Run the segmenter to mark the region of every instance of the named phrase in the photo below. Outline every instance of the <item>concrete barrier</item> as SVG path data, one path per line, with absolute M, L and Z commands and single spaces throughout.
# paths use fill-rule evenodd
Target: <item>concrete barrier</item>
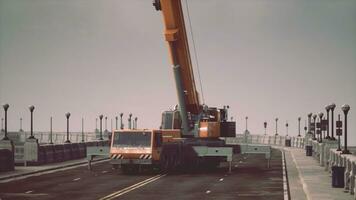
M 71 146 L 72 150 L 71 148 L 71 159 L 76 159 L 80 158 L 79 149 L 79 144 L 77 143 L 72 143 Z
M 79 148 L 79 157 L 82 158 L 86 157 L 86 143 L 80 143 L 78 144 Z
M 54 145 L 54 154 L 55 162 L 63 162 L 64 160 L 64 145 L 62 144 L 58 144 Z
M 13 152 L 8 149 L 0 149 L 0 172 L 13 171 L 14 169 L 14 161 Z
M 45 161 L 46 165 L 48 163 L 54 163 L 56 161 L 55 158 L 55 152 L 54 145 L 49 144 L 48 145 L 44 145 L 42 146 L 44 149 L 45 157 Z
M 63 155 L 63 161 L 67 161 L 72 159 L 72 144 L 70 143 L 65 143 L 67 144 L 63 144 L 63 149 L 64 155 L 63 153 L 64 157 Z

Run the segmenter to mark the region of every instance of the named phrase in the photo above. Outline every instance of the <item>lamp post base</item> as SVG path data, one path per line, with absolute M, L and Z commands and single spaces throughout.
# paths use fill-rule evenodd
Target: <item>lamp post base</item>
M 349 150 L 345 149 L 342 151 L 342 154 L 351 154 L 351 152 Z
M 68 140 L 66 140 L 65 143 L 72 143 Z

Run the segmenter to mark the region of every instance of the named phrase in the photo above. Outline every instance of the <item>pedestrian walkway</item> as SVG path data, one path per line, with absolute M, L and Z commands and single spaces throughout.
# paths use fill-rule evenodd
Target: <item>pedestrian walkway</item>
M 292 200 L 334 200 L 354 200 L 353 196 L 346 192 L 345 193 L 343 188 L 333 188 L 331 185 L 331 174 L 324 170 L 326 169 L 320 166 L 318 161 L 311 157 L 307 157 L 305 154 L 305 150 L 296 148 L 286 147 L 284 149 L 287 166 L 288 179 L 291 197 Z
M 1 172 L 0 175 L 0 183 L 26 178 L 31 176 L 49 173 L 52 173 L 58 171 L 65 170 L 77 167 L 84 166 L 88 165 L 88 161 L 86 157 L 82 159 L 72 160 L 59 163 L 55 163 L 38 166 L 15 166 L 15 170 L 13 171 L 5 172 Z M 92 161 L 93 164 L 107 161 L 109 159 L 105 158 L 99 158 Z

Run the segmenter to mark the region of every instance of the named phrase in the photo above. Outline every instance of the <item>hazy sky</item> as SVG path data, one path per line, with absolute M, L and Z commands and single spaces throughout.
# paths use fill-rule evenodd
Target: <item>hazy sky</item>
M 95 119 L 100 113 L 112 117 L 124 111 L 126 121 L 129 111 L 139 118 L 138 127 L 155 128 L 160 126 L 161 112 L 174 106 L 177 101 L 172 69 L 168 59 L 168 50 L 162 34 L 163 26 L 161 13 L 154 10 L 150 0 L 9 0 L 0 0 L 0 104 L 9 103 L 9 130 L 19 130 L 19 118 L 24 117 L 24 129 L 29 130 L 29 105 L 35 105 L 35 130 L 49 130 L 49 116 L 54 116 L 54 129 L 60 131 L 65 130 L 65 112 L 71 112 L 71 131 L 79 131 L 81 116 L 85 118 L 85 129 L 92 131 L 95 126 Z M 244 116 L 249 115 L 249 128 L 252 133 L 263 133 L 263 122 L 267 120 L 269 134 L 274 133 L 274 118 L 279 117 L 279 133 L 284 134 L 286 120 L 290 125 L 290 134 L 297 135 L 297 117 L 303 117 L 303 124 L 307 113 L 325 111 L 323 106 L 333 102 L 337 104 L 336 112 L 340 114 L 340 106 L 345 103 L 350 104 L 349 127 L 351 142 L 356 145 L 356 22 L 356 1 L 352 0 L 188 0 L 195 39 L 206 103 L 211 106 L 231 105 L 230 113 L 238 122 L 238 133 L 244 129 Z M 5 114 L 1 111 L 1 118 Z

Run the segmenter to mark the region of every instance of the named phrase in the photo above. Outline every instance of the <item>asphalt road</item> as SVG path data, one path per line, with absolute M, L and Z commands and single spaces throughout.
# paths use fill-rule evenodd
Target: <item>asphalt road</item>
M 273 150 L 272 154 L 271 167 L 266 169 L 266 161 L 263 156 L 249 156 L 245 159 L 242 157 L 236 158 L 232 173 L 228 173 L 227 168 L 219 168 L 214 170 L 175 174 L 160 174 L 152 172 L 135 175 L 125 175 L 118 171 L 112 169 L 110 165 L 106 162 L 95 165 L 93 171 L 89 171 L 84 167 L 80 167 L 64 171 L 32 177 L 26 179 L 0 184 L 0 200 L 45 199 L 81 199 L 85 200 L 105 198 L 106 199 L 211 199 L 252 199 L 256 200 L 261 199 L 283 199 L 283 183 L 281 153 L 277 150 Z

